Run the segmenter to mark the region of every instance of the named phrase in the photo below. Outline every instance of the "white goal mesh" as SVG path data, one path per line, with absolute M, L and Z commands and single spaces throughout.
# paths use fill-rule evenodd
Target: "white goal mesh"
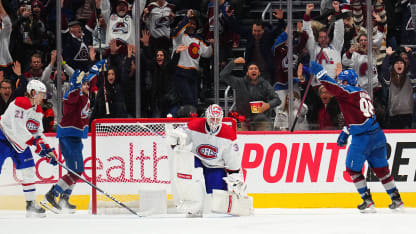
M 171 124 L 175 127 L 186 124 L 191 118 L 169 118 L 165 119 L 98 119 L 93 121 L 91 130 L 92 136 L 91 142 L 92 150 L 92 182 L 105 192 L 133 209 L 139 209 L 139 190 L 144 191 L 165 191 L 168 195 L 168 205 L 172 203 L 171 188 L 170 184 L 171 180 L 171 168 L 170 149 L 164 141 L 166 124 Z M 92 191 L 91 210 L 93 214 L 108 212 L 106 210 L 114 210 L 118 205 L 102 194 L 97 193 L 94 188 Z M 235 128 L 235 121 L 230 118 L 224 118 L 224 122 L 231 125 Z

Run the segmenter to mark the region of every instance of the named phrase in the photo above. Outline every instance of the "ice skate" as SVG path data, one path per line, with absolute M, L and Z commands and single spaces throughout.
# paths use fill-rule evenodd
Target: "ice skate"
M 46 217 L 46 214 L 45 209 L 37 205 L 36 201 L 26 201 L 26 216 L 27 218 L 32 217 L 42 217 L 40 218 Z
M 203 215 L 202 211 L 200 210 L 196 211 L 194 212 L 193 210 L 192 212 L 190 211 L 187 212 L 186 217 L 187 218 L 201 218 Z
M 57 214 L 61 213 L 62 209 L 56 200 L 56 197 L 53 192 L 54 186 L 45 194 L 45 199 L 40 202 L 43 207 Z
M 359 205 L 357 207 L 360 211 L 362 213 L 375 213 L 376 211 L 374 207 L 374 203 L 371 196 L 370 190 L 369 189 L 364 193 L 366 193 L 363 199 L 363 202 Z
M 392 198 L 392 202 L 389 206 L 390 209 L 393 210 L 398 210 L 403 208 L 404 206 L 404 204 L 402 200 L 401 199 L 399 192 L 396 190 L 393 194 Z
M 69 202 L 69 196 L 66 194 L 61 194 L 58 205 L 59 205 L 64 212 L 72 214 L 75 213 L 76 209 L 76 206 L 70 203 Z

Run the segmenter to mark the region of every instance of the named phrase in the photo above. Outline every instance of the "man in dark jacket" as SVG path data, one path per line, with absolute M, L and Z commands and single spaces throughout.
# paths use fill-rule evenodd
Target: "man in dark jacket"
M 274 73 L 274 63 L 272 57 L 273 57 L 273 53 L 272 49 L 274 42 L 278 35 L 284 31 L 286 26 L 283 17 L 283 10 L 274 10 L 273 16 L 278 20 L 278 24 L 272 27 L 266 27 L 261 21 L 253 23 L 252 27 L 245 27 L 239 24 L 237 20 L 233 14 L 233 10 L 231 11 L 227 7 L 226 18 L 225 16 L 226 21 L 231 27 L 232 30 L 237 33 L 243 38 L 247 39 L 245 58 L 246 64 L 256 63 L 259 67 L 263 77 L 271 83 L 274 83 L 273 75 Z M 244 68 L 247 69 L 247 66 Z
M 241 127 L 240 130 L 272 130 L 272 123 L 271 114 L 273 109 L 281 103 L 281 101 L 273 89 L 270 83 L 262 77 L 258 65 L 252 63 L 248 65 L 248 69 L 245 77 L 244 78 L 233 76 L 231 74 L 233 67 L 237 64 L 245 64 L 245 61 L 241 56 L 227 65 L 220 74 L 220 80 L 226 83 L 236 90 L 237 110 L 238 114 L 245 116 L 245 121 L 241 123 Z M 261 102 L 260 106 L 256 111 L 251 108 L 250 102 Z

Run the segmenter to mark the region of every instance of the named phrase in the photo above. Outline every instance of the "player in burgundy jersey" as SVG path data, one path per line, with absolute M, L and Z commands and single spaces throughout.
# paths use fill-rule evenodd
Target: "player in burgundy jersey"
M 390 209 L 396 209 L 404 207 L 400 194 L 390 173 L 387 160 L 386 139 L 384 133 L 377 122 L 371 98 L 366 91 L 357 86 L 357 74 L 352 70 L 344 70 L 338 76 L 339 84 L 332 78 L 327 73 L 320 64 L 311 61 L 311 71 L 327 89 L 331 94 L 337 98 L 339 105 L 344 117 L 346 124 L 338 137 L 337 144 L 342 147 L 346 146 L 348 140 L 348 136 L 352 135 L 351 144 L 348 151 L 346 161 L 346 170 L 351 177 L 358 192 L 363 200 L 362 204 L 358 205 L 358 209 L 362 212 L 374 212 L 374 204 L 364 176 L 362 170 L 365 161 L 367 161 L 369 166 L 379 179 L 393 202 L 389 206 Z

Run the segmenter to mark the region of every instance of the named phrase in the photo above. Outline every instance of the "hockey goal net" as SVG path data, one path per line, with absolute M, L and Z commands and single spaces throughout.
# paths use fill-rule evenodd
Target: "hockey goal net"
M 139 191 L 166 191 L 168 198 L 168 204 L 172 202 L 171 179 L 172 165 L 171 150 L 165 142 L 165 128 L 168 123 L 176 127 L 185 125 L 193 118 L 173 118 L 155 119 L 97 119 L 92 122 L 91 129 L 92 176 L 91 182 L 113 197 L 133 209 L 139 209 Z M 105 213 L 109 210 L 117 209 L 118 205 L 102 194 L 97 193 L 96 189 L 92 189 L 91 204 L 90 209 L 93 214 L 101 213 Z M 223 122 L 236 128 L 235 121 L 231 118 L 224 118 Z

